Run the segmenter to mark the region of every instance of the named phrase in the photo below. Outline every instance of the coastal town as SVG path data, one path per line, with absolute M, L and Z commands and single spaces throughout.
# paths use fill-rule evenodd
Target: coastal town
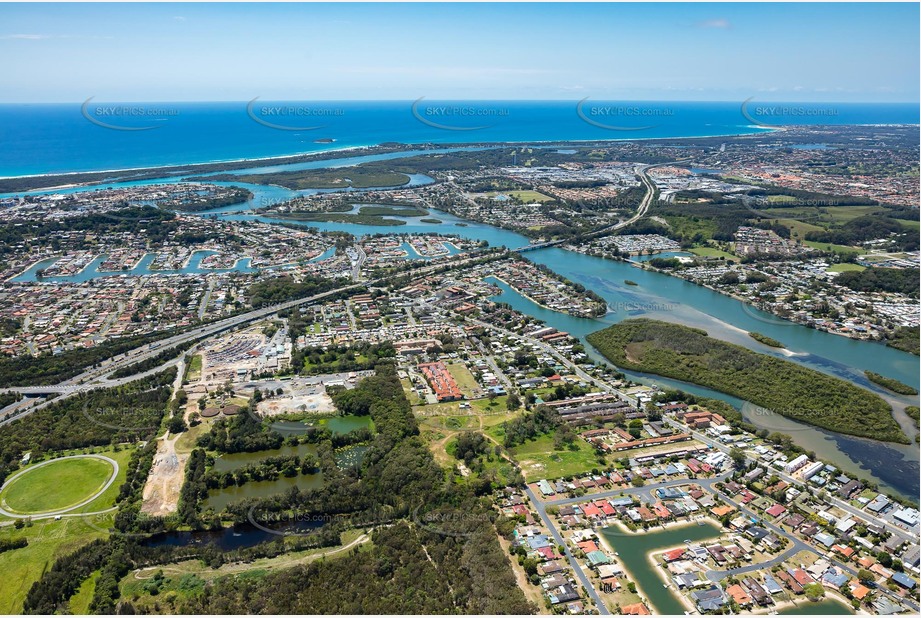
M 390 505 L 382 511 L 336 502 L 338 489 L 368 474 L 381 446 L 395 439 L 426 454 L 392 469 L 430 459 L 447 486 L 487 506 L 486 535 L 527 606 L 536 614 L 645 614 L 808 613 L 916 614 L 921 557 L 919 509 L 904 481 L 842 449 L 813 446 L 823 430 L 782 408 L 754 412 L 715 389 L 684 391 L 684 383 L 618 367 L 586 335 L 643 316 L 677 315 L 689 286 L 769 327 L 773 322 L 851 338 L 856 345 L 905 342 L 897 336 L 918 328 L 918 296 L 905 275 L 918 274 L 919 251 L 894 217 L 886 235 L 843 244 L 805 238 L 819 230 L 789 229 L 758 213 L 777 204 L 761 195 L 766 177 L 744 173 L 733 146 L 686 164 L 682 149 L 633 144 L 546 153 L 534 148 L 516 149 L 512 160 L 472 165 L 461 156 L 449 167 L 419 168 L 420 184 L 358 191 L 285 192 L 278 186 L 191 181 L 4 197 L 0 219 L 9 240 L 2 257 L 0 352 L 6 360 L 0 426 L 16 432 L 56 410 L 166 374 L 172 387 L 168 410 L 140 447 L 125 432 L 66 450 L 47 450 L 42 441 L 10 464 L 26 472 L 46 461 L 144 451 L 150 469 L 134 483 L 130 534 L 216 534 L 252 524 L 254 508 L 279 517 L 277 496 L 287 496 L 286 527 L 321 501 L 335 503 L 335 523 L 294 533 L 330 545 L 260 550 L 272 571 L 291 555 L 307 561 L 341 551 L 376 552 L 382 531 L 405 519 L 426 540 L 469 538 L 432 514 Z M 185 601 L 179 580 L 164 576 L 165 596 L 148 584 L 183 564 L 180 554 L 164 554 L 115 581 L 117 593 L 140 608 Z M 916 390 L 884 376 L 873 393 L 906 441 L 917 440 Z M 14 486 L 4 488 L 0 526 L 28 536 L 31 522 L 57 522 L 57 510 L 17 512 Z M 796 359 L 801 343 L 748 332 L 759 354 Z M 396 435 L 387 414 L 403 405 L 411 437 Z M 249 573 L 248 559 L 228 552 L 225 574 Z M 812 183 L 775 184 L 799 190 L 829 190 L 811 175 Z M 371 382 L 388 405 L 361 402 Z M 95 427 L 113 426 L 89 408 L 80 416 Z M 627 344 L 626 359 L 640 355 L 640 344 Z M 29 379 L 32 363 L 44 369 L 40 380 Z M 861 204 L 858 218 L 884 206 Z M 195 577 L 209 577 L 211 567 L 194 567 Z M 732 216 L 711 214 L 714 206 L 732 209 Z M 392 368 L 393 389 L 380 386 Z M 839 234 L 839 220 L 820 233 Z

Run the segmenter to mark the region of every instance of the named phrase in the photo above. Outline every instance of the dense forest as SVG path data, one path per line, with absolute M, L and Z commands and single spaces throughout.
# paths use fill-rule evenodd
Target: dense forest
M 526 614 L 532 612 L 516 584 L 505 555 L 499 550 L 491 524 L 486 520 L 487 526 L 469 526 L 470 531 L 458 530 L 465 537 L 433 533 L 405 522 L 375 531 L 371 550 L 332 561 L 320 561 L 271 574 L 261 578 L 223 578 L 169 611 L 191 614 L 430 614 L 454 613 L 475 614 Z
M 223 418 L 219 419 L 214 422 L 210 431 L 198 438 L 197 446 L 222 453 L 255 452 L 280 448 L 285 441 L 282 435 L 269 429 L 249 414 L 240 414 L 229 419 Z
M 407 175 L 383 169 L 370 169 L 360 165 L 347 168 L 315 169 L 279 172 L 264 174 L 225 174 L 213 176 L 192 178 L 189 180 L 208 181 L 222 181 L 281 186 L 294 190 L 319 189 L 391 187 L 407 184 L 410 179 Z
M 841 272 L 834 281 L 853 290 L 863 292 L 896 292 L 917 298 L 919 294 L 919 278 L 917 269 L 870 268 L 860 271 L 849 271 Z
M 918 391 L 914 388 L 895 379 L 887 377 L 875 372 L 865 370 L 866 377 L 871 381 L 895 393 L 905 395 L 917 395 Z
M 299 281 L 295 281 L 293 277 L 285 275 L 269 279 L 263 280 L 253 284 L 249 287 L 247 295 L 253 308 L 258 308 L 264 306 L 307 297 L 335 289 L 338 285 L 335 281 L 318 277 L 305 276 Z
M 900 327 L 894 330 L 887 338 L 886 342 L 888 346 L 913 354 L 917 356 L 921 351 L 921 328 L 916 326 L 912 327 Z
M 893 417 L 890 406 L 880 397 L 850 383 L 791 362 L 751 351 L 746 348 L 709 337 L 705 331 L 648 319 L 631 319 L 589 335 L 587 340 L 612 362 L 621 367 L 655 374 L 705 386 L 732 395 L 796 420 L 841 433 L 887 441 L 907 443 L 908 439 Z

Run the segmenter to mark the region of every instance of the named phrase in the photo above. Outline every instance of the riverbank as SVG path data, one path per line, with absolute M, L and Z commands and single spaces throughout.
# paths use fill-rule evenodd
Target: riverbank
M 752 304 L 748 298 L 709 284 L 699 282 L 670 271 L 646 267 L 644 263 L 640 263 L 629 260 L 625 260 L 635 267 L 671 276 L 739 301 L 752 311 L 762 311 L 775 317 L 779 320 L 783 320 L 803 327 L 858 341 L 877 342 L 887 345 L 885 340 L 874 339 L 855 332 L 849 333 L 841 332 L 820 327 L 810 322 L 800 322 L 781 315 L 770 307 L 763 309 Z M 778 349 L 777 352 L 788 353 L 783 349 Z

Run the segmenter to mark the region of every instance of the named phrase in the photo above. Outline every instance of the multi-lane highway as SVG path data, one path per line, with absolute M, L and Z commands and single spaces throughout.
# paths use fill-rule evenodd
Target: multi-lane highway
M 634 170 L 647 190 L 637 210 L 629 219 L 597 229 L 582 236 L 583 241 L 610 233 L 626 227 L 639 220 L 646 215 L 655 195 L 656 187 L 654 183 L 647 173 L 649 169 L 675 164 L 672 162 L 637 166 Z M 565 244 L 572 241 L 569 239 L 558 239 L 529 245 L 515 249 L 516 252 L 525 252 Z

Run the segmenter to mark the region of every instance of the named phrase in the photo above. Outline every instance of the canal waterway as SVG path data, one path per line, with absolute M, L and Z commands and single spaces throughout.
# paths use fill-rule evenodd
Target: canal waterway
M 717 539 L 723 531 L 715 524 L 708 521 L 699 526 L 693 524 L 657 529 L 643 533 L 632 533 L 618 526 L 604 528 L 601 532 L 602 536 L 617 554 L 616 558 L 628 572 L 631 580 L 637 584 L 640 593 L 649 600 L 657 614 L 684 615 L 686 606 L 680 601 L 673 582 L 665 580 L 663 572 L 650 563 L 650 554 L 674 547 L 685 546 L 687 542 L 698 543 Z M 777 613 L 787 615 L 838 615 L 853 614 L 850 608 L 833 599 L 826 599 L 813 603 L 801 598 L 796 606 L 787 607 Z

